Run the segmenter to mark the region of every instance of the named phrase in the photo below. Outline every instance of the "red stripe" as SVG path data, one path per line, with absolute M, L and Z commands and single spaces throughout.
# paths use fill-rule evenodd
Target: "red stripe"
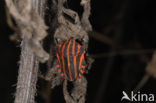
M 73 44 L 72 51 L 74 62 L 73 60 L 74 66 L 75 78 L 77 78 L 77 71 L 76 62 L 75 49 L 75 39 L 73 39 Z
M 59 51 L 58 49 L 59 53 L 60 55 L 61 53 L 60 54 L 60 49 L 62 45 L 60 42 L 59 47 Z
M 74 57 L 75 54 L 75 39 L 73 39 L 72 53 Z
M 70 65 L 70 61 L 69 58 L 70 60 L 69 55 L 69 49 L 71 42 L 71 40 L 70 40 L 68 45 L 67 48 L 67 55 L 68 65 L 69 75 L 71 82 L 72 80 L 72 78 Z
M 78 56 L 74 56 L 74 68 L 75 74 L 75 78 L 77 78 L 77 70 L 76 61 L 76 57 Z

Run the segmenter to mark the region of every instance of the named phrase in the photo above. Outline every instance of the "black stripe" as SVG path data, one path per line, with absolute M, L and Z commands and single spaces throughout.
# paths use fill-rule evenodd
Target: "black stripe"
M 79 72 L 80 72 L 78 67 L 79 65 L 80 57 L 78 55 L 76 58 L 76 67 L 77 75 L 77 79 L 79 76 Z M 78 51 L 78 45 L 80 44 L 75 41 L 75 57 Z
M 80 55 L 78 55 L 76 61 L 77 72 L 78 76 L 80 72 L 79 69 L 80 57 Z
M 70 57 L 74 56 L 72 54 L 73 43 L 73 40 L 72 38 L 69 48 L 69 53 Z
M 70 66 L 71 72 L 72 80 L 75 80 L 75 76 L 74 63 L 74 58 L 72 54 L 73 44 L 73 40 L 75 39 L 72 39 L 69 49 L 69 54 Z
M 75 40 L 75 56 L 78 50 L 77 46 L 78 48 L 78 44 Z

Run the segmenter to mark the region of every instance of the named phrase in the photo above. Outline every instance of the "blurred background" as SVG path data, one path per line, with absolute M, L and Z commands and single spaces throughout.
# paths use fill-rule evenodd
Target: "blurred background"
M 90 39 L 88 51 L 91 57 L 95 59 L 91 69 L 86 76 L 88 81 L 87 96 L 86 95 L 87 100 L 86 103 L 114 103 L 112 102 L 121 103 L 122 91 L 129 93 L 136 88 L 139 83 L 143 78 L 146 74 L 146 69 L 147 63 L 151 61 L 152 55 L 156 46 L 156 17 L 155 13 L 156 8 L 154 0 L 91 0 L 91 13 L 90 20 L 94 31 L 88 34 Z M 3 0 L 0 0 L 0 58 L 0 82 L 0 103 L 13 103 L 16 85 L 18 73 L 19 60 L 20 54 L 20 44 L 10 40 L 9 38 L 14 32 L 7 24 L 6 20 L 5 3 Z M 141 92 L 146 93 L 152 93 L 156 95 L 156 81 L 153 77 L 149 77 L 145 83 L 140 89 Z M 62 85 L 55 88 L 51 96 L 51 100 L 53 100 L 53 103 L 64 103 L 62 89 Z M 67 6 L 76 11 L 81 15 L 83 10 L 80 5 L 80 0 L 68 0 Z M 37 103 L 44 103 L 41 94 L 40 96 L 40 91 L 45 81 L 39 79 L 39 82 L 37 86 L 38 90 L 36 98 Z

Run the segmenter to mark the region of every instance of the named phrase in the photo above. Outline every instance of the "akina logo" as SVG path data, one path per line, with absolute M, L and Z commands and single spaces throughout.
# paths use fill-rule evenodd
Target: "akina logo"
M 132 90 L 131 93 L 128 97 L 128 95 L 124 90 L 122 93 L 123 95 L 121 99 L 121 101 L 125 100 L 129 101 L 133 101 L 138 102 L 136 101 L 140 102 L 144 102 L 142 101 L 147 102 L 151 102 L 155 101 L 155 99 L 154 94 L 145 94 L 144 92 L 144 94 L 140 92 L 134 93 Z

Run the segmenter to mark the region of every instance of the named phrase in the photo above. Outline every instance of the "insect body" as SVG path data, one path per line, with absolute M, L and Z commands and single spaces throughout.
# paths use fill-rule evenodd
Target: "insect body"
M 61 73 L 61 76 L 68 80 L 73 81 L 80 78 L 84 72 L 86 63 L 85 62 L 84 56 L 85 52 L 85 50 L 74 38 L 70 38 L 72 39 L 69 39 L 62 44 L 61 43 L 57 46 L 56 50 L 57 62 L 58 62 L 56 66 L 58 68 L 58 72 Z

